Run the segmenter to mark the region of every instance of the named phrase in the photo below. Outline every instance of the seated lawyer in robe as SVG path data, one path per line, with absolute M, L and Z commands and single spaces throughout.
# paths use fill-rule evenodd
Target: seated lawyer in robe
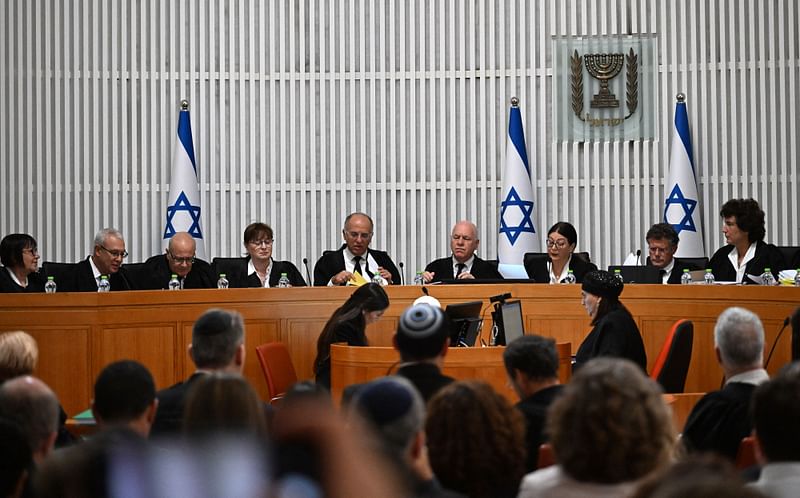
M 205 261 L 195 258 L 196 248 L 196 242 L 192 236 L 186 232 L 178 232 L 170 240 L 165 253 L 151 257 L 146 261 L 144 266 L 143 285 L 138 286 L 143 289 L 167 289 L 172 275 L 177 275 L 182 289 L 215 288 L 216 282 L 212 275 L 210 265 Z
M 357 271 L 367 280 L 370 280 L 377 272 L 390 284 L 401 284 L 399 271 L 387 253 L 369 247 L 372 239 L 374 225 L 372 220 L 367 214 L 356 212 L 347 216 L 342 232 L 345 244 L 335 251 L 328 251 L 321 256 L 314 267 L 314 286 L 321 286 L 346 285 Z
M 6 293 L 27 292 L 44 292 L 44 282 L 38 272 L 39 255 L 36 240 L 28 234 L 9 234 L 0 241 L 0 260 L 3 266 L 0 270 L 0 292 Z
M 658 268 L 661 274 L 663 284 L 680 284 L 684 268 L 692 271 L 702 269 L 673 257 L 678 248 L 679 241 L 679 237 L 672 225 L 665 223 L 659 223 L 653 225 L 648 231 L 646 235 L 649 255 L 645 264 Z
M 785 268 L 785 262 L 782 254 L 776 245 L 764 243 L 765 229 L 765 214 L 754 199 L 731 199 L 722 206 L 720 214 L 724 218 L 722 229 L 727 245 L 717 250 L 710 260 L 709 265 L 717 281 L 733 281 L 746 284 L 754 283 L 746 275 L 761 275 L 768 267 L 777 280 L 779 272 Z
M 422 275 L 424 282 L 438 281 L 456 279 L 502 279 L 503 277 L 494 266 L 475 255 L 480 242 L 476 225 L 469 221 L 463 220 L 456 223 L 452 229 L 450 239 L 451 257 L 437 259 L 427 265 Z
M 247 226 L 243 235 L 243 243 L 248 256 L 228 267 L 226 276 L 232 288 L 277 287 L 282 273 L 286 273 L 291 286 L 306 286 L 306 282 L 294 264 L 288 261 L 278 261 L 273 259 L 274 233 L 270 226 L 259 222 Z
M 594 264 L 574 255 L 577 242 L 577 231 L 570 223 L 561 221 L 555 224 L 549 229 L 546 242 L 548 258 L 535 260 L 527 262 L 525 267 L 529 277 L 539 283 L 563 283 L 571 269 L 577 283 L 581 283 L 588 272 L 598 269 Z
M 96 292 L 102 275 L 107 275 L 112 291 L 125 290 L 130 290 L 131 286 L 124 269 L 121 268 L 123 260 L 128 256 L 125 246 L 124 239 L 119 231 L 113 228 L 104 228 L 97 233 L 94 239 L 92 254 L 84 260 L 76 263 L 71 281 L 58 283 L 59 291 Z

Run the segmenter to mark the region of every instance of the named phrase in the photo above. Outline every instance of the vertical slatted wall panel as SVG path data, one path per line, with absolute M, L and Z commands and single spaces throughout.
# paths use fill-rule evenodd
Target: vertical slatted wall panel
M 94 231 L 113 224 L 125 232 L 133 262 L 159 251 L 180 98 L 190 99 L 208 256 L 241 255 L 241 231 L 252 220 L 271 222 L 277 233 L 276 256 L 298 264 L 340 244 L 341 221 L 349 210 L 367 210 L 377 221 L 375 244 L 406 264 L 407 279 L 429 260 L 448 253 L 447 230 L 456 219 L 469 218 L 479 222 L 482 256 L 494 259 L 509 97 L 520 96 L 537 201 L 536 226 L 543 231 L 556 220 L 571 220 L 580 232 L 579 246 L 604 266 L 643 246 L 645 229 L 661 215 L 664 177 L 668 169 L 675 93 L 686 92 L 702 201 L 707 252 L 721 246 L 719 205 L 732 196 L 756 196 L 767 212 L 768 240 L 783 245 L 800 245 L 798 191 L 798 141 L 799 13 L 794 0 L 777 0 L 761 8 L 743 0 L 685 1 L 555 0 L 540 2 L 317 0 L 294 2 L 37 0 L 9 0 L 0 7 L 0 233 L 29 232 L 38 239 L 45 259 L 71 261 L 84 257 Z M 658 34 L 658 139 L 651 141 L 580 143 L 552 141 L 552 36 L 613 34 Z

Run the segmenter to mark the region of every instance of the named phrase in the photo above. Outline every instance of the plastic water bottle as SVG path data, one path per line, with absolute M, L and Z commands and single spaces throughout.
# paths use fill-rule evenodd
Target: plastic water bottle
M 713 274 L 711 269 L 706 269 L 705 272 L 704 279 L 704 283 L 708 285 L 713 285 L 715 282 L 715 277 Z
M 98 287 L 98 292 L 109 292 L 111 288 L 109 280 L 107 275 L 101 275 L 101 279 L 99 284 Z
M 382 286 L 387 286 L 388 284 L 387 280 L 383 278 L 381 274 L 376 272 L 373 276 L 371 280 L 372 282 Z
M 278 281 L 277 286 L 277 287 L 282 288 L 287 288 L 291 286 L 290 281 L 287 275 L 287 273 L 281 273 L 281 275 Z
M 621 273 L 621 269 L 615 269 L 614 272 L 614 277 L 620 282 L 624 283 L 624 281 L 623 277 Z
M 57 285 L 55 281 L 53 276 L 48 276 L 44 287 L 46 293 L 56 293 L 57 287 Z
M 765 268 L 764 272 L 761 275 L 762 281 L 762 285 L 769 286 L 775 285 L 775 279 L 772 273 L 770 268 Z
M 794 280 L 794 286 L 796 287 L 800 287 L 800 269 L 799 267 L 796 271 L 796 274 Z
M 565 284 L 575 284 L 577 280 L 572 269 L 568 269 L 568 273 L 563 282 Z
M 226 278 L 226 274 L 223 273 L 219 275 L 219 278 L 217 282 L 217 288 L 220 289 L 227 289 L 229 286 L 229 282 Z
M 424 279 L 421 271 L 417 271 L 415 276 L 413 282 L 414 285 L 418 286 L 422 286 L 424 283 Z
M 685 284 L 686 285 L 691 284 L 693 280 L 691 275 L 689 269 L 684 269 L 682 274 L 681 277 L 681 284 Z
M 178 279 L 177 274 L 172 274 L 170 279 L 168 283 L 168 289 L 171 290 L 180 290 L 180 282 Z

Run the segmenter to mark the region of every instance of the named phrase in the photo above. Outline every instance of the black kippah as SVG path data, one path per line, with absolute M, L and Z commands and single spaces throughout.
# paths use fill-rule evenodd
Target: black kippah
M 582 290 L 594 295 L 609 299 L 617 300 L 622 291 L 624 286 L 621 281 L 609 272 L 602 270 L 596 270 L 590 272 L 585 275 L 582 284 Z
M 377 426 L 382 426 L 390 423 L 407 414 L 413 403 L 412 394 L 401 384 L 388 378 L 372 382 L 361 389 L 357 396 L 356 403 L 369 420 Z

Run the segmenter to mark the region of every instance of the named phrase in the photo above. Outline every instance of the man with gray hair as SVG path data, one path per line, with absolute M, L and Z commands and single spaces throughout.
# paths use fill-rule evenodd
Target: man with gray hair
M 751 398 L 756 387 L 770 378 L 763 367 L 764 331 L 760 318 L 750 311 L 737 307 L 727 308 L 719 317 L 714 328 L 715 350 L 718 361 L 724 373 L 725 384 L 722 390 L 709 393 L 700 400 L 689 415 L 682 436 L 683 443 L 689 452 L 715 452 L 734 461 L 742 439 L 752 432 L 752 421 L 750 415 Z
M 74 280 L 72 287 L 64 286 L 62 282 L 57 282 L 59 289 L 83 292 L 96 292 L 99 288 L 102 276 L 106 276 L 110 284 L 111 290 L 130 290 L 131 286 L 122 265 L 123 261 L 128 255 L 125 246 L 124 238 L 119 230 L 112 228 L 105 228 L 97 232 L 93 241 L 92 252 L 90 256 L 75 265 Z
M 34 463 L 38 465 L 52 452 L 57 435 L 59 422 L 59 402 L 53 391 L 43 381 L 28 375 L 15 378 L 7 381 L 0 386 L 0 417 L 9 421 L 18 427 L 28 442 L 33 456 Z
M 152 436 L 180 433 L 185 399 L 192 384 L 204 375 L 217 372 L 222 373 L 241 374 L 245 359 L 244 334 L 243 320 L 239 312 L 219 309 L 209 309 L 198 318 L 193 327 L 192 334 L 192 342 L 188 347 L 188 352 L 197 369 L 186 381 L 174 385 L 157 393 L 158 408 L 151 432 Z

